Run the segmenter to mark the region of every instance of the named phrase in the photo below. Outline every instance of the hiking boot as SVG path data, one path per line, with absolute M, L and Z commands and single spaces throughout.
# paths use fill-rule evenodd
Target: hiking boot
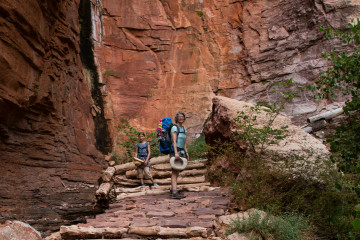
M 178 192 L 174 192 L 171 194 L 171 198 L 174 199 L 181 199 L 186 197 Z
M 177 193 L 180 195 L 185 197 L 185 195 L 181 192 L 178 190 L 173 191 L 175 190 L 171 190 L 169 191 L 170 195 L 171 195 L 176 192 Z
M 153 182 L 153 186 L 159 186 L 157 183 Z

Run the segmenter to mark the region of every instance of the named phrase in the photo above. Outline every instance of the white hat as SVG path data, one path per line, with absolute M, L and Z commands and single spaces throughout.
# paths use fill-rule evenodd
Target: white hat
M 188 162 L 186 158 L 180 157 L 180 159 L 175 159 L 175 157 L 171 157 L 170 160 L 170 164 L 173 169 L 178 170 L 182 170 L 186 168 Z
M 135 166 L 139 166 L 144 163 L 144 161 L 136 157 L 133 158 L 134 161 L 133 161 L 135 165 Z

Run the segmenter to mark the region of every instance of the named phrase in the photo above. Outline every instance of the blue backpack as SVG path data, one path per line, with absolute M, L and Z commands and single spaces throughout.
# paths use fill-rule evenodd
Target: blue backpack
M 177 125 L 173 124 L 171 118 L 166 117 L 162 119 L 161 119 L 158 126 L 157 131 L 157 135 L 159 142 L 159 144 L 160 152 L 164 154 L 168 154 L 173 151 L 172 141 L 171 136 L 171 129 L 173 126 L 177 126 L 179 128 Z M 179 130 L 176 132 L 179 133 Z

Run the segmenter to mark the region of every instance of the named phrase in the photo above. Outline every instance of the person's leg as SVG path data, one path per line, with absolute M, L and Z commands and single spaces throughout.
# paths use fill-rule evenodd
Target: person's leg
M 171 182 L 171 189 L 172 191 L 176 191 L 177 189 L 177 180 L 179 175 L 179 171 L 174 169 L 172 169 Z
M 144 186 L 143 173 L 143 169 L 139 168 L 137 169 L 138 177 L 139 178 L 140 178 L 141 187 L 142 186 Z
M 144 170 L 144 174 L 146 179 L 150 179 L 155 187 L 156 186 L 158 185 L 154 182 L 152 175 L 151 175 L 149 167 L 145 167 Z

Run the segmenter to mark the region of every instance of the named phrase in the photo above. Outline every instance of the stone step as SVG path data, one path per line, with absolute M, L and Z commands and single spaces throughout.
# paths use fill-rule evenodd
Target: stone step
M 110 204 L 109 208 L 102 214 L 97 215 L 95 219 L 87 219 L 87 224 L 80 224 L 72 226 L 62 226 L 60 232 L 62 240 L 71 239 L 167 239 L 218 239 L 213 229 L 216 223 L 218 217 L 224 215 L 230 204 L 227 190 L 208 186 L 209 183 L 185 185 L 182 186 L 189 189 L 193 188 L 201 192 L 184 192 L 185 199 L 171 199 L 168 188 L 159 186 L 158 189 L 145 188 L 146 190 L 139 192 L 121 193 L 117 202 Z M 127 194 L 126 198 L 123 196 Z
M 169 237 L 178 237 L 182 238 L 199 237 L 206 237 L 211 234 L 209 234 L 207 229 L 203 227 L 197 227 L 175 228 L 163 227 L 159 226 L 145 227 L 113 228 L 108 227 L 102 228 L 86 227 L 82 227 L 75 225 L 71 226 L 60 226 L 60 235 L 63 240 L 74 239 L 99 239 L 108 238 L 112 239 L 117 238 L 121 239 L 124 234 L 133 234 L 143 236 Z

